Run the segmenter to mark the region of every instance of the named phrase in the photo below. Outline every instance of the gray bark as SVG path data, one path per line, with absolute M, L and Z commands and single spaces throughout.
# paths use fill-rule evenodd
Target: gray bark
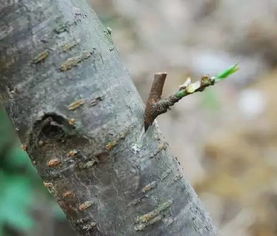
M 176 159 L 168 153 L 168 146 L 161 136 L 155 123 L 145 133 L 143 119 L 144 105 L 125 68 L 121 62 L 111 40 L 110 32 L 102 26 L 97 17 L 85 0 L 14 0 L 8 1 L 0 0 L 0 71 L 1 75 L 0 92 L 2 100 L 22 142 L 26 147 L 32 161 L 45 185 L 54 196 L 66 214 L 74 229 L 82 235 L 215 235 L 215 230 L 208 215 L 203 208 L 192 188 L 183 178 Z

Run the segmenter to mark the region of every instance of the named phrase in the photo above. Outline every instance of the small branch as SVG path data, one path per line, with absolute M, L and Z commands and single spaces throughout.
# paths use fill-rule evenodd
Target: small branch
M 144 116 L 144 120 L 145 132 L 153 122 L 157 116 L 164 113 L 172 106 L 184 97 L 197 92 L 202 92 L 206 88 L 213 85 L 218 82 L 226 78 L 237 71 L 239 68 L 237 64 L 236 64 L 216 76 L 212 77 L 208 76 L 204 76 L 198 81 L 192 83 L 190 78 L 187 79 L 185 83 L 180 86 L 178 91 L 174 94 L 165 99 L 161 99 L 162 91 L 166 77 L 167 73 L 156 73 L 154 77 L 154 81 L 153 81 L 151 90 L 147 102 Z

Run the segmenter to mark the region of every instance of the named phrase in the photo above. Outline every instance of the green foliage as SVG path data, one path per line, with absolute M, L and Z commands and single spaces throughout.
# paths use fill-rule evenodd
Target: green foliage
M 5 229 L 7 226 L 20 232 L 25 232 L 28 234 L 36 222 L 36 220 L 32 218 L 31 213 L 38 201 L 36 201 L 35 196 L 40 192 L 45 193 L 49 198 L 49 207 L 52 208 L 57 219 L 64 220 L 65 216 L 55 201 L 53 201 L 48 192 L 42 184 L 40 179 L 37 174 L 26 152 L 22 150 L 17 142 L 13 133 L 13 128 L 6 114 L 0 105 L 0 156 L 0 181 L 0 236 L 5 235 Z
M 11 123 L 9 122 L 8 121 L 7 115 L 4 111 L 0 104 L 0 154 L 1 156 L 1 151 L 11 142 L 14 136 L 13 136 Z
M 238 64 L 236 64 L 232 66 L 221 73 L 219 73 L 219 74 L 215 76 L 215 82 L 217 82 L 225 79 L 231 75 L 239 70 L 239 68 Z
M 6 169 L 10 171 L 18 171 L 18 169 L 23 169 L 29 174 L 35 174 L 35 170 L 29 158 L 27 153 L 20 148 L 18 147 L 13 147 L 7 155 L 8 156 L 4 158 L 3 163 Z
M 30 217 L 28 213 L 28 209 L 31 204 L 32 200 L 32 187 L 30 181 L 27 177 L 22 176 L 18 176 L 7 174 L 2 171 L 0 174 L 0 183 L 1 187 L 0 194 L 0 221 L 2 226 L 6 223 L 21 230 L 26 230 L 33 226 L 33 221 L 31 217 Z
M 33 198 L 34 188 L 33 183 L 34 170 L 26 153 L 20 148 L 15 146 L 16 141 L 13 132 L 13 128 L 3 108 L 0 107 L 0 155 L 2 155 L 0 158 L 0 235 L 4 235 L 4 227 L 8 226 L 21 231 L 26 231 L 31 228 L 34 222 L 29 213 L 30 208 Z
M 21 231 L 25 231 L 31 228 L 34 223 L 33 219 L 30 216 L 29 210 L 33 199 L 34 187 L 32 183 L 32 173 L 34 173 L 29 160 L 26 153 L 19 148 L 13 148 L 6 156 L 1 159 L 0 178 L 0 228 L 0 232 L 3 231 L 3 227 L 6 225 L 17 229 Z

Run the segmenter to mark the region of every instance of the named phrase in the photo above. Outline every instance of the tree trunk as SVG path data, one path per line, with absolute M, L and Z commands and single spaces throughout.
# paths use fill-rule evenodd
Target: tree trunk
M 0 65 L 1 81 L 0 88 L 1 100 L 18 131 L 21 140 L 45 185 L 57 200 L 75 230 L 82 235 L 211 235 L 216 233 L 208 215 L 202 208 L 196 195 L 191 187 L 183 178 L 177 162 L 168 152 L 168 145 L 161 137 L 156 124 L 151 125 L 145 134 L 143 120 L 144 106 L 124 66 L 121 62 L 111 40 L 111 32 L 103 27 L 85 0 L 17 0 L 9 1 L 1 0 L 0 9 L 1 20 L 0 25 Z

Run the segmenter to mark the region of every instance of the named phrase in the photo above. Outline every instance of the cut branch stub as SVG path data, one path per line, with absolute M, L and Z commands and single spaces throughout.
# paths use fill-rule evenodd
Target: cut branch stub
M 167 74 L 166 72 L 159 72 L 161 73 L 156 73 L 154 76 L 154 81 L 153 81 L 150 93 L 149 100 L 150 103 L 155 103 L 161 99 L 161 97 L 163 89 Z
M 148 128 L 153 122 L 157 116 L 154 115 L 155 109 L 154 110 L 154 105 L 159 101 L 160 101 L 163 89 L 167 74 L 166 72 L 159 72 L 154 75 L 154 79 L 152 85 L 148 99 L 146 103 L 145 113 L 144 114 L 144 122 L 145 132 Z

